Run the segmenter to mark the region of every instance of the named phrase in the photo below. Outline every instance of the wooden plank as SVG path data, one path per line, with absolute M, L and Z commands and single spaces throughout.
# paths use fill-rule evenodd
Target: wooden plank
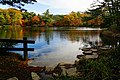
M 22 48 L 0 48 L 0 50 L 4 50 L 13 51 L 24 51 L 26 49 Z M 34 51 L 34 48 L 27 48 L 26 51 Z
M 9 42 L 13 43 L 11 42 L 16 43 L 24 43 L 25 42 L 33 44 L 35 43 L 35 41 L 29 40 L 21 40 L 9 39 L 0 39 L 0 42 Z

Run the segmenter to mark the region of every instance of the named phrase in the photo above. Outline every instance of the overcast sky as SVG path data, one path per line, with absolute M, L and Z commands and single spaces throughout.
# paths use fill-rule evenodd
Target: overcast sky
M 90 4 L 94 3 L 96 0 L 37 0 L 37 3 L 33 4 L 27 4 L 23 7 L 26 9 L 30 12 L 34 12 L 38 14 L 38 13 L 41 14 L 47 10 L 48 8 L 50 12 L 50 13 L 55 14 L 68 14 L 73 11 L 75 12 L 80 11 L 82 12 L 87 11 L 88 8 L 90 8 Z M 11 6 L 5 5 L 6 6 L 1 5 L 0 4 L 0 8 L 8 8 Z M 104 1 L 102 0 L 101 0 L 99 1 Z

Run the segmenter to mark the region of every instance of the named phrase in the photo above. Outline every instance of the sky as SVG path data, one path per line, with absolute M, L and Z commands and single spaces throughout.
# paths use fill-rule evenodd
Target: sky
M 90 5 L 96 1 L 97 0 L 37 0 L 37 3 L 31 4 L 26 4 L 23 8 L 27 9 L 28 12 L 35 12 L 37 14 L 41 14 L 47 10 L 48 8 L 50 12 L 50 13 L 55 15 L 58 14 L 68 14 L 73 11 L 76 12 L 80 11 L 81 12 L 88 11 L 86 10 L 90 9 Z M 0 3 L 0 8 L 7 9 L 5 8 L 10 8 L 10 6 L 6 5 L 1 5 Z M 102 1 L 104 0 L 99 0 Z

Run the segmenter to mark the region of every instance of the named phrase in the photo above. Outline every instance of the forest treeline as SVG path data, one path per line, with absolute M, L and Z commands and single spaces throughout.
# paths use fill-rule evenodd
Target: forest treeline
M 10 8 L 8 9 L 0 9 L 0 24 L 1 26 L 6 25 L 13 25 L 11 26 L 17 25 L 24 26 L 22 27 L 29 26 L 39 26 L 37 27 L 41 26 L 45 27 L 46 26 L 60 26 L 64 27 L 66 26 L 68 27 L 75 26 L 73 27 L 78 26 L 76 27 L 81 26 L 90 26 L 95 25 L 97 26 L 100 25 L 98 26 L 102 25 L 103 21 L 102 17 L 101 16 L 91 19 L 88 18 L 92 16 L 88 13 L 74 12 L 72 12 L 66 15 L 56 15 L 50 14 L 49 9 L 45 11 L 42 15 L 34 13 L 35 12 L 22 12 L 21 10 L 13 9 L 15 8 Z
M 92 4 L 91 5 L 91 9 L 87 9 L 89 10 L 85 12 L 72 12 L 66 15 L 54 15 L 49 12 L 49 9 L 44 12 L 44 13 L 40 15 L 41 14 L 36 14 L 33 12 L 28 12 L 24 11 L 24 13 L 21 9 L 19 10 L 13 8 L 5 9 L 0 9 L 0 24 L 1 26 L 6 25 L 14 25 L 27 26 L 60 26 L 65 27 L 65 26 L 69 27 L 74 26 L 83 26 L 98 27 L 96 26 L 108 28 L 114 32 L 119 32 L 120 30 L 120 1 L 118 0 L 104 0 L 101 2 L 98 0 Z

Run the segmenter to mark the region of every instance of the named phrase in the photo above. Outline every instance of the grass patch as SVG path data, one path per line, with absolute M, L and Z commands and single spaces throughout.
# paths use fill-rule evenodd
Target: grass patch
M 112 80 L 116 79 L 114 80 L 120 79 L 120 61 L 119 63 L 120 59 L 120 47 L 115 48 L 117 49 L 112 49 L 106 52 L 102 52 L 101 50 L 101 54 L 100 54 L 98 59 L 94 60 L 90 59 L 85 60 L 85 59 L 79 61 L 78 65 L 76 66 L 78 71 L 83 73 L 83 76 L 82 74 L 81 79 L 86 80 L 96 80 L 98 79 L 103 80 L 101 79 L 106 80 Z

